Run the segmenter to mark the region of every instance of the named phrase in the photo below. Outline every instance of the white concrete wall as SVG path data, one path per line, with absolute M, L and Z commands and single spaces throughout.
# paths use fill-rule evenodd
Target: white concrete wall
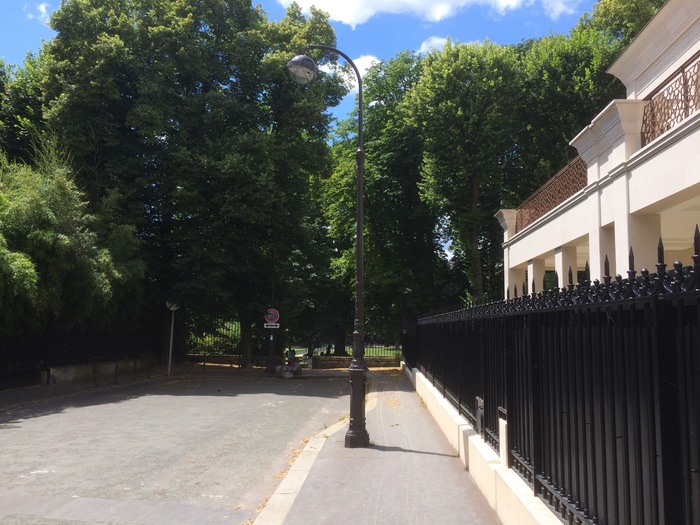
M 630 174 L 629 185 L 629 208 L 631 213 L 659 213 L 665 208 L 687 199 L 690 194 L 700 192 L 700 113 L 696 113 L 681 124 L 655 141 L 630 160 L 629 170 Z
M 550 252 L 553 257 L 555 247 L 567 245 L 571 240 L 588 235 L 589 227 L 587 220 L 581 220 L 581 217 L 589 217 L 588 205 L 583 195 L 573 197 L 557 208 L 560 213 L 552 213 L 536 222 L 533 226 L 524 232 L 527 235 L 518 234 L 508 243 L 510 267 L 516 267 L 527 264 L 529 260 Z

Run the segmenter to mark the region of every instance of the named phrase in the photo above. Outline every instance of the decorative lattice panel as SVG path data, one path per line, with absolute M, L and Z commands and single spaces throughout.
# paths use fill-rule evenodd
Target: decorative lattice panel
M 642 128 L 642 145 L 646 145 L 687 118 L 700 108 L 700 93 L 698 87 L 698 78 L 700 70 L 700 53 L 673 75 L 648 98 L 649 102 L 645 109 Z
M 549 180 L 517 208 L 516 217 L 516 233 L 528 226 L 585 187 L 587 183 L 587 166 L 581 157 L 577 156 Z

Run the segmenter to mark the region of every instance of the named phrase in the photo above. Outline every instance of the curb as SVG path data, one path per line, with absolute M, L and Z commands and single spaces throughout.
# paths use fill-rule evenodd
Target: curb
M 289 512 L 323 446 L 331 436 L 348 426 L 348 418 L 344 417 L 341 421 L 320 432 L 310 439 L 285 475 L 284 478 L 253 523 L 255 525 L 281 525 Z M 368 386 L 366 400 L 366 412 L 376 407 L 378 397 L 378 393 L 371 391 L 371 378 L 368 378 L 367 384 Z
M 327 439 L 347 425 L 347 421 L 345 418 L 312 437 L 289 469 L 284 478 L 254 522 L 254 525 L 280 525 L 288 514 L 312 467 Z

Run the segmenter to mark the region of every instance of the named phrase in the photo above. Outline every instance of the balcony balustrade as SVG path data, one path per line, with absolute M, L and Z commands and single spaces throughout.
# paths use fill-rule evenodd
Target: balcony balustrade
M 587 183 L 587 166 L 581 157 L 577 156 L 551 178 L 516 209 L 516 232 L 520 232 L 525 228 L 585 187 Z
M 700 109 L 700 91 L 698 87 L 698 78 L 700 71 L 700 53 L 698 53 L 670 77 L 668 81 L 655 90 L 647 99 L 649 103 L 645 109 L 642 128 L 642 146 L 646 145 L 667 131 L 671 129 Z

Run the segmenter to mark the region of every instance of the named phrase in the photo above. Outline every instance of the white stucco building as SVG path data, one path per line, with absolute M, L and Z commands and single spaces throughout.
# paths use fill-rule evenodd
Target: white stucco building
M 568 283 L 569 267 L 574 277 L 589 263 L 591 279 L 603 279 L 606 255 L 610 264 L 610 275 L 627 276 L 630 247 L 634 253 L 634 268 L 638 273 L 644 266 L 653 272 L 658 261 L 658 242 L 663 240 L 665 262 L 670 265 L 677 259 L 685 265 L 692 264 L 694 230 L 700 219 L 700 1 L 670 0 L 608 70 L 626 85 L 627 99 L 614 100 L 570 143 L 581 155 L 515 210 L 502 210 L 496 215 L 504 231 L 504 290 L 512 298 L 515 285 L 520 293 L 525 282 L 529 291 L 541 291 L 545 271 L 556 271 L 560 288 Z

